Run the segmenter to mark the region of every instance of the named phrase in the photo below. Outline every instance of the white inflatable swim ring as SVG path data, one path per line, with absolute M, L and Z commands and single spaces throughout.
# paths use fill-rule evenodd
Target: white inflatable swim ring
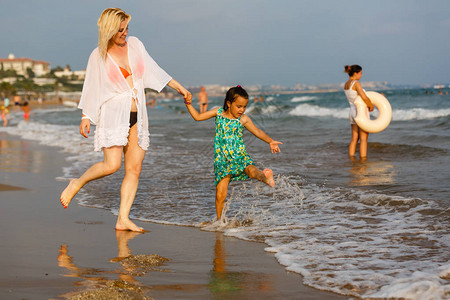
M 380 132 L 387 128 L 391 121 L 392 117 L 392 112 L 391 105 L 385 97 L 379 93 L 371 91 L 365 93 L 369 99 L 370 99 L 374 106 L 376 106 L 379 112 L 379 115 L 377 119 L 371 120 L 367 115 L 367 106 L 360 96 L 358 96 L 354 103 L 357 109 L 357 115 L 355 121 L 360 128 L 365 131 L 371 133 L 375 133 Z

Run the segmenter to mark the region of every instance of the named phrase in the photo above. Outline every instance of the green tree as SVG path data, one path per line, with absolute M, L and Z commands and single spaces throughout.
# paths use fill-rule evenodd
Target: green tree
M 9 98 L 16 94 L 16 89 L 14 86 L 7 82 L 1 82 L 0 85 L 0 93 L 1 93 L 3 97 L 7 97 Z
M 27 74 L 27 78 L 33 78 L 35 77 L 35 73 L 33 71 L 29 66 L 26 70 Z

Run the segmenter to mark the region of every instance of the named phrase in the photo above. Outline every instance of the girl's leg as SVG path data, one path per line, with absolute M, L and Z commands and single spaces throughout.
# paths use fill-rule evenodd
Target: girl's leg
M 125 174 L 121 187 L 121 199 L 118 218 L 115 229 L 120 230 L 143 231 L 143 228 L 137 226 L 129 219 L 129 215 L 131 207 L 134 201 L 135 195 L 137 191 L 142 164 L 146 151 L 139 147 L 137 133 L 137 125 L 135 125 L 129 130 L 128 143 L 124 148 Z
M 369 133 L 364 131 L 361 129 L 359 130 L 360 140 L 360 157 L 362 158 L 366 158 L 367 156 L 367 149 L 368 137 Z
M 260 181 L 265 183 L 270 186 L 273 187 L 275 184 L 273 177 L 273 173 L 271 169 L 265 169 L 262 171 L 257 168 L 253 165 L 250 165 L 246 167 L 244 171 L 250 178 L 254 178 Z
M 349 156 L 355 156 L 356 148 L 358 142 L 359 136 L 359 127 L 355 124 L 351 124 L 351 141 L 349 145 L 349 149 L 348 152 Z
M 232 175 L 228 175 L 222 179 L 216 186 L 216 195 L 215 202 L 216 208 L 217 220 L 220 220 L 221 217 L 224 204 L 227 194 L 228 186 Z
M 78 191 L 88 182 L 111 174 L 115 172 L 120 168 L 122 159 L 123 147 L 119 146 L 114 146 L 109 148 L 103 148 L 104 156 L 104 161 L 96 163 L 92 166 L 79 178 L 71 180 L 65 190 L 61 193 L 60 200 L 65 209 L 69 204 Z

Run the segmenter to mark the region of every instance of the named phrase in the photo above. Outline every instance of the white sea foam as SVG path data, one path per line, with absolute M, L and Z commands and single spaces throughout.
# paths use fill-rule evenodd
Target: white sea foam
M 248 108 L 247 107 L 246 113 L 249 114 L 256 113 L 264 115 L 271 114 L 279 110 L 279 107 L 275 105 L 260 106 L 252 105 Z
M 388 299 L 398 298 L 415 300 L 430 299 L 449 299 L 450 295 L 450 284 L 436 275 L 417 271 L 407 278 L 402 278 L 394 280 L 391 284 L 384 286 L 377 292 L 370 294 L 363 295 L 362 298 L 377 299 L 377 298 Z
M 290 101 L 291 102 L 304 102 L 314 100 L 319 98 L 316 96 L 309 96 L 305 95 L 307 96 L 301 96 L 292 98 Z
M 289 115 L 297 116 L 320 117 L 332 117 L 341 119 L 348 118 L 349 108 L 332 108 L 322 107 L 317 105 L 313 105 L 305 103 L 299 105 L 289 112 Z
M 445 117 L 450 115 L 450 109 L 434 109 L 414 108 L 413 108 L 405 110 L 405 109 L 398 110 L 394 110 L 393 113 L 393 120 L 400 121 L 417 120 L 432 119 L 441 117 Z
M 344 119 L 348 118 L 349 111 L 349 107 L 343 108 L 329 108 L 305 103 L 297 106 L 289 112 L 289 115 L 299 116 L 318 117 L 332 117 L 340 119 Z M 393 110 L 392 115 L 392 120 L 397 121 L 421 120 L 432 119 L 441 117 L 445 117 L 450 115 L 450 109 L 432 109 L 414 108 L 404 110 Z M 376 118 L 378 114 L 376 111 L 370 114 Z

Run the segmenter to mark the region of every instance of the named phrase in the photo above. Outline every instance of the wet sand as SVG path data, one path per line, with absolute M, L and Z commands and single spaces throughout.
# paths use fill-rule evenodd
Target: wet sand
M 264 251 L 265 244 L 249 242 L 225 236 L 221 233 L 205 232 L 195 228 L 140 222 L 136 223 L 151 232 L 143 234 L 114 230 L 115 216 L 104 210 L 79 206 L 75 199 L 65 211 L 59 202 L 59 195 L 68 182 L 54 179 L 62 174 L 62 167 L 68 164 L 58 149 L 44 146 L 32 141 L 28 142 L 0 131 L 0 210 L 1 214 L 0 249 L 0 299 L 58 299 L 62 298 L 85 299 L 92 295 L 97 299 L 110 298 L 153 299 L 349 299 L 332 293 L 324 292 L 304 286 L 300 275 L 286 271 L 276 260 L 273 255 Z

